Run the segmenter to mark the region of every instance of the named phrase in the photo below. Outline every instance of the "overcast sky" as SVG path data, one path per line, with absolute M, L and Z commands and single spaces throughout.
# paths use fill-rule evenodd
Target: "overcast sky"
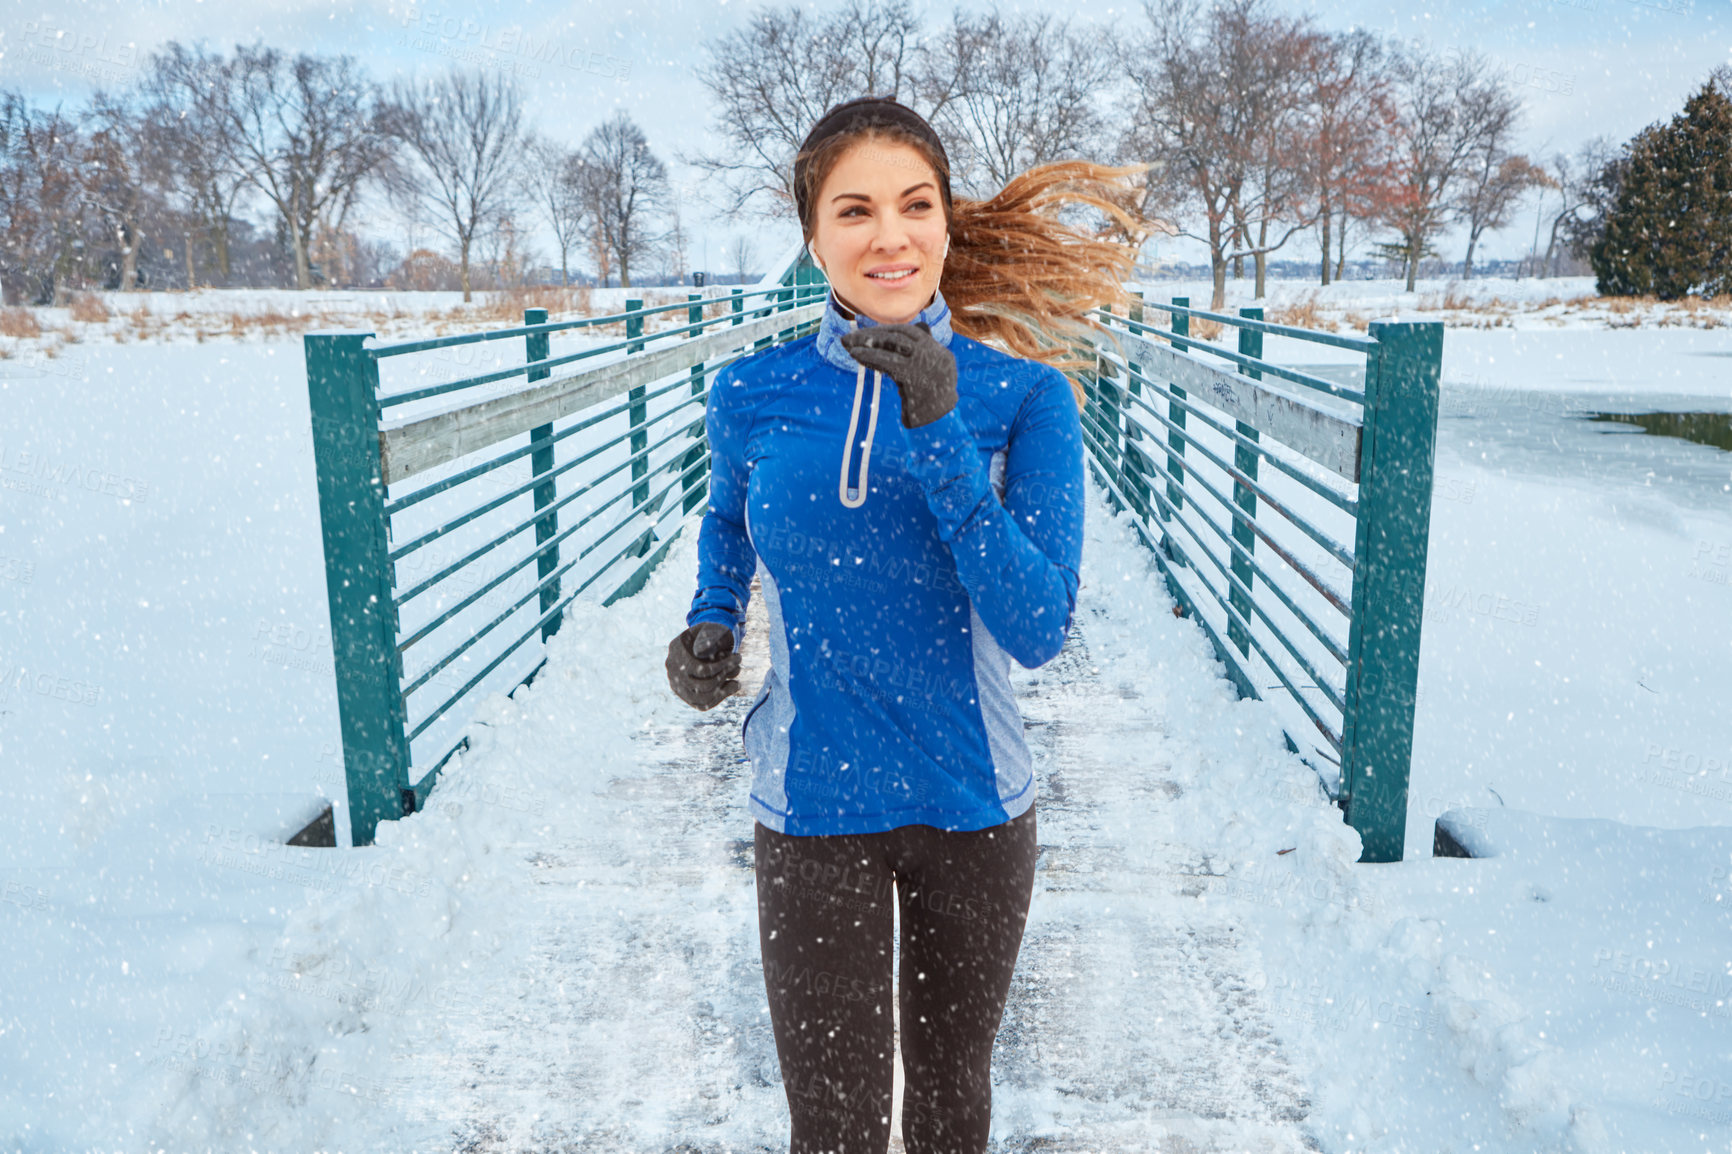
M 124 82 L 136 62 L 168 40 L 206 41 L 215 49 L 258 40 L 289 50 L 354 54 L 378 79 L 441 70 L 461 53 L 517 71 L 540 130 L 575 144 L 595 125 L 622 107 L 642 126 L 679 187 L 695 265 L 721 268 L 728 240 L 742 230 L 757 235 L 760 261 L 798 237 L 793 224 L 733 223 L 711 219 L 696 194 L 696 174 L 674 161 L 674 153 L 716 149 L 703 89 L 693 73 L 706 43 L 744 25 L 765 0 L 629 3 L 570 0 L 403 3 L 399 0 L 304 3 L 293 0 L 78 0 L 50 5 L 0 0 L 0 83 L 42 100 L 79 101 L 100 81 Z M 1511 68 L 1527 109 L 1525 147 L 1537 157 L 1602 133 L 1622 141 L 1649 123 L 1670 116 L 1715 65 L 1732 62 L 1732 0 L 1520 0 L 1510 3 L 1446 3 L 1427 10 L 1395 0 L 1292 1 L 1286 8 L 1311 10 L 1325 27 L 1363 26 L 1436 46 L 1479 49 Z M 1134 27 L 1143 22 L 1141 6 L 1066 0 L 1051 7 L 1080 21 Z M 1485 257 L 1519 257 L 1531 243 L 1534 217 L 1531 209 L 1522 223 L 1481 242 Z M 561 63 L 537 62 L 524 55 L 524 37 L 557 43 Z M 929 28 L 948 20 L 952 4 L 923 6 Z M 1162 254 L 1195 260 L 1197 254 L 1169 246 Z M 1042 10 L 1042 6 L 1004 3 L 1000 11 Z M 805 6 L 819 14 L 839 5 L 825 0 Z

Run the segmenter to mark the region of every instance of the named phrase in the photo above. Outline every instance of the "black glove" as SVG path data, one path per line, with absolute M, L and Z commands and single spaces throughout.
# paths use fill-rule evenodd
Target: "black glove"
M 735 693 L 740 686 L 736 678 L 741 666 L 741 656 L 734 652 L 733 632 L 726 626 L 715 622 L 702 622 L 686 629 L 669 644 L 666 665 L 670 686 L 683 701 L 697 709 L 707 711 Z
M 840 342 L 857 361 L 890 377 L 898 387 L 901 399 L 901 421 L 905 428 L 919 427 L 940 419 L 957 404 L 957 368 L 954 355 L 931 335 L 929 326 L 924 323 L 876 325 L 842 334 Z

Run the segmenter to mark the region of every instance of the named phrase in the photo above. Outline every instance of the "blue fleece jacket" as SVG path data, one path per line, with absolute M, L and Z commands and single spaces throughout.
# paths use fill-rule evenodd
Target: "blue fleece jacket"
M 966 831 L 1000 824 L 1025 812 L 1034 801 L 1032 764 L 1009 679 L 1009 661 L 1036 668 L 1060 652 L 1074 613 L 1085 514 L 1083 446 L 1078 408 L 1068 378 L 1051 366 L 1006 354 L 953 332 L 941 292 L 918 316 L 957 359 L 958 403 L 949 414 L 917 429 L 903 429 L 896 384 L 852 360 L 839 335 L 876 322 L 844 311 L 831 293 L 818 333 L 738 359 L 717 374 L 707 397 L 706 427 L 711 454 L 709 505 L 699 531 L 698 587 L 686 621 L 725 623 L 740 640 L 753 576 L 758 573 L 769 619 L 771 668 L 741 727 L 753 768 L 749 809 L 764 826 L 792 835 L 878 832 L 913 823 Z

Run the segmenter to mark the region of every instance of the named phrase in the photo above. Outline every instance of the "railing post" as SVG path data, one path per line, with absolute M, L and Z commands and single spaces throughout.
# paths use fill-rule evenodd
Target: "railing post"
M 1185 477 L 1183 461 L 1186 439 L 1179 432 L 1169 429 L 1167 434 L 1168 450 L 1168 472 L 1173 479 L 1166 486 L 1173 511 L 1183 510 L 1184 493 L 1181 487 Z M 1171 321 L 1171 330 L 1176 336 L 1187 337 L 1190 331 L 1189 315 L 1174 312 Z M 1186 428 L 1186 412 L 1176 401 L 1168 400 L 1169 420 L 1180 429 Z M 1188 396 L 1183 389 L 1169 382 L 1169 388 L 1173 396 L 1182 401 Z M 1175 307 L 1189 308 L 1189 297 L 1172 297 L 1171 302 Z M 1163 520 L 1172 514 L 1163 511 Z
M 1141 444 L 1145 436 L 1141 422 L 1133 416 L 1134 407 L 1128 400 L 1125 406 L 1125 441 L 1123 453 L 1124 479 L 1126 495 L 1134 503 L 1137 514 L 1146 522 L 1151 514 L 1148 476 L 1151 471 L 1148 467 Z M 1131 397 L 1141 397 L 1141 366 L 1128 361 L 1126 389 Z M 1138 326 L 1144 322 L 1144 302 L 1142 290 L 1137 290 L 1129 307 L 1129 319 Z
M 538 557 L 538 578 L 544 583 L 540 593 L 540 614 L 544 615 L 559 604 L 561 582 L 557 577 L 549 578 L 559 567 L 559 546 L 556 544 Z M 549 423 L 534 427 L 530 432 L 532 477 L 551 473 L 554 459 L 553 426 Z M 548 359 L 550 352 L 550 339 L 547 333 L 526 334 L 526 361 L 531 363 Z M 536 520 L 536 543 L 538 547 L 557 537 L 558 511 L 551 511 Z M 540 511 L 556 501 L 556 484 L 552 478 L 536 486 L 533 494 L 534 508 Z M 524 319 L 525 326 L 547 324 L 549 314 L 545 308 L 525 308 Z M 541 637 L 544 642 L 557 632 L 562 621 L 562 615 L 555 615 L 542 624 Z M 531 384 L 550 377 L 550 369 L 530 367 L 527 371 L 527 381 Z
M 700 411 L 699 415 L 687 431 L 694 443 L 680 459 L 679 465 L 682 475 L 700 460 L 706 450 L 704 413 Z M 707 492 L 707 477 L 700 471 L 685 477 L 683 484 L 682 516 L 702 502 Z M 704 312 L 703 293 L 688 293 L 688 325 L 702 325 Z M 692 397 L 702 396 L 705 388 L 705 371 L 703 365 L 699 364 L 690 368 L 691 392 Z M 689 336 L 694 339 L 703 335 L 702 329 L 695 329 Z
M 628 391 L 629 410 L 628 419 L 630 428 L 629 449 L 634 456 L 631 472 L 634 481 L 632 503 L 633 509 L 642 509 L 649 501 L 649 464 L 646 456 L 635 457 L 648 448 L 646 386 L 636 386 Z M 644 319 L 641 314 L 643 299 L 626 299 L 626 336 L 628 340 L 627 356 L 643 350 Z M 646 530 L 640 549 L 629 555 L 640 556 L 648 552 L 653 536 L 653 531 Z
M 1251 481 L 1258 478 L 1259 455 L 1242 445 L 1234 444 L 1234 466 Z M 1263 352 L 1263 333 L 1241 328 L 1238 333 L 1238 350 L 1241 355 L 1261 359 Z M 1257 500 L 1254 490 L 1235 479 L 1233 493 L 1234 504 L 1249 517 L 1256 518 Z M 1248 556 L 1254 552 L 1256 538 L 1251 526 L 1234 518 L 1230 534 Z M 1247 624 L 1252 620 L 1251 596 L 1236 587 L 1229 587 L 1229 603 Z M 1254 576 L 1249 560 L 1234 553 L 1231 559 L 1231 571 L 1247 591 L 1252 589 Z M 1228 623 L 1228 636 L 1242 654 L 1248 657 L 1250 638 L 1238 623 L 1230 619 Z M 1260 438 L 1255 426 L 1235 420 L 1236 431 L 1252 442 Z M 1244 318 L 1260 321 L 1265 318 L 1262 307 L 1241 307 L 1238 313 Z M 1252 379 L 1261 379 L 1260 370 L 1241 367 L 1241 372 Z
M 397 617 L 393 596 L 394 581 L 379 448 L 378 365 L 364 346 L 372 333 L 311 333 L 304 340 L 329 613 L 352 840 L 354 846 L 372 845 L 379 821 L 396 820 L 414 811 L 400 653 L 396 646 Z
M 1365 383 L 1352 607 L 1344 703 L 1341 796 L 1347 822 L 1361 833 L 1364 862 L 1394 862 L 1403 857 L 1431 501 L 1443 329 L 1440 322 L 1374 322 L 1369 332 L 1379 347 L 1368 355 Z
M 1180 403 L 1187 397 L 1186 391 L 1171 382 L 1167 383 L 1173 399 L 1168 402 L 1168 418 L 1176 428 L 1167 429 L 1167 471 L 1170 478 L 1166 483 L 1169 506 L 1160 510 L 1163 521 L 1171 520 L 1172 516 L 1183 509 L 1183 494 L 1185 437 L 1178 430 L 1186 428 L 1186 414 Z M 1176 565 L 1186 565 L 1185 553 L 1170 530 L 1165 530 L 1161 540 L 1161 546 L 1166 556 Z M 1171 319 L 1171 331 L 1178 336 L 1190 336 L 1189 315 L 1175 312 Z M 1189 297 L 1173 297 L 1170 302 L 1177 308 L 1189 308 Z
M 1119 396 L 1120 384 L 1113 378 L 1117 368 L 1108 360 L 1104 349 L 1098 349 L 1096 357 L 1095 374 L 1096 392 L 1099 402 L 1102 442 L 1107 451 L 1109 474 L 1113 475 L 1116 483 L 1123 489 L 1121 413 L 1124 407 Z M 1102 305 L 1102 312 L 1111 315 L 1111 303 Z

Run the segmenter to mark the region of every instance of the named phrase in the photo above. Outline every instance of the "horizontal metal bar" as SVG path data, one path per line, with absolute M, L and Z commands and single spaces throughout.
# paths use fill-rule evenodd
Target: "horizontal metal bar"
M 1139 370 L 1131 370 L 1130 375 L 1169 402 L 1183 408 L 1190 417 L 1194 417 L 1230 440 L 1238 447 L 1256 453 L 1284 474 L 1351 516 L 1358 516 L 1356 499 L 1305 473 L 1272 451 L 1270 442 L 1253 440 L 1217 419 L 1185 398 L 1173 394 L 1159 381 L 1149 378 Z
M 524 606 L 533 598 L 537 598 L 544 587 L 548 586 L 571 570 L 583 557 L 577 556 L 541 579 L 526 593 L 514 603 L 492 620 L 464 638 L 459 646 L 426 669 L 411 683 L 404 687 L 404 699 L 427 683 L 448 665 L 469 652 L 469 648 L 493 631 Z M 633 509 L 631 513 L 636 513 L 641 509 L 655 508 L 680 480 L 675 480 L 667 485 L 657 494 Z M 624 550 L 611 558 L 598 572 L 602 572 L 615 561 L 620 560 L 620 556 L 624 556 Z M 654 528 L 659 522 L 650 522 L 650 528 Z M 414 733 L 410 733 L 410 740 L 414 740 Z M 630 544 L 626 544 L 625 549 L 630 549 Z M 486 676 L 484 672 L 477 676 Z M 398 646 L 399 651 L 405 646 Z M 611 534 L 614 530 L 607 530 Z M 680 502 L 675 502 L 676 507 Z M 663 516 L 662 520 L 668 520 Z M 475 684 L 472 680 L 470 684 Z M 419 734 L 419 729 L 415 732 Z
M 604 505 L 591 512 L 575 524 L 566 528 L 555 537 L 537 547 L 534 551 L 517 561 L 486 584 L 473 592 L 461 602 L 436 620 L 426 624 L 413 635 L 399 642 L 397 647 L 400 653 L 405 652 L 410 647 L 515 574 L 575 534 L 605 508 L 619 498 L 617 494 Z M 710 455 L 706 452 L 701 460 L 679 470 L 675 481 L 670 483 L 661 493 L 629 511 L 619 522 L 602 534 L 559 572 L 540 579 L 531 594 L 550 586 L 568 569 L 579 562 L 601 542 L 635 518 L 639 510 L 652 507 L 675 485 L 682 483 L 687 474 L 707 463 Z M 404 691 L 405 695 L 418 687 L 425 677 Z M 622 490 L 621 496 L 632 491 L 629 487 Z M 436 673 L 446 662 L 442 663 L 431 672 Z M 516 610 L 516 605 L 507 614 Z
M 460 646 L 427 670 L 401 693 L 405 699 L 440 671 L 540 593 L 542 588 L 562 577 L 579 562 L 580 558 L 569 562 L 541 581 L 512 606 L 466 639 Z M 526 635 L 509 647 L 435 712 L 423 720 L 409 735 L 411 741 L 416 737 L 452 704 L 482 679 L 525 639 L 554 617 L 559 611 L 623 556 L 633 545 L 629 541 L 621 550 L 601 566 L 566 600 L 542 615 Z M 671 489 L 671 485 L 641 507 L 647 508 Z M 651 523 L 648 528 L 653 530 L 666 521 L 665 515 L 661 521 Z
M 1197 440 L 1189 431 L 1158 412 L 1142 398 L 1133 396 L 1129 398 L 1168 429 L 1184 437 L 1188 449 L 1193 449 L 1239 483 L 1258 496 L 1268 505 L 1303 532 L 1351 572 L 1355 567 L 1354 557 L 1348 549 L 1298 515 L 1288 510 L 1281 501 L 1268 493 L 1257 480 L 1250 478 Z M 1241 516 L 1249 522 L 1251 516 L 1240 509 Z
M 1211 584 L 1205 580 L 1200 580 L 1199 584 L 1222 609 L 1232 623 L 1236 624 L 1262 657 L 1266 666 L 1274 673 L 1339 756 L 1342 741 L 1328 726 L 1298 691 L 1252 629 Z M 1289 649 L 1307 672 L 1320 687 L 1325 687 L 1327 683 L 1310 669 L 1309 663 L 1304 661 L 1273 623 L 1269 623 L 1271 630 Z M 1187 522 L 1185 526 L 1202 551 L 1219 566 L 1219 562 L 1207 548 L 1191 526 Z M 1199 615 L 1198 621 L 1207 628 L 1219 651 L 1225 651 L 1212 627 Z M 1170 579 L 1178 584 L 1179 580 L 1167 567 L 1158 549 L 1152 550 Z M 1119 486 L 1113 485 L 1113 489 L 1127 508 L 1135 508 Z M 1241 674 L 1247 673 L 1241 664 L 1240 669 Z M 1254 598 L 1251 603 L 1256 608 Z
M 387 516 L 392 516 L 431 497 L 532 453 L 535 449 L 546 447 L 549 442 L 537 441 L 513 449 L 418 489 L 387 504 L 385 509 Z M 682 378 L 650 391 L 637 400 L 628 399 L 606 409 L 588 414 L 585 418 L 555 432 L 550 441 L 555 443 L 586 429 L 610 417 L 624 413 L 637 404 L 645 404 L 668 393 L 689 388 L 690 378 Z M 707 398 L 707 387 L 704 392 L 687 398 L 647 421 L 653 424 L 693 403 L 699 403 Z M 507 496 L 522 494 L 547 478 L 548 474 L 537 474 L 538 479 L 527 482 Z M 569 462 L 552 471 L 555 477 L 576 462 Z M 606 444 L 617 443 L 628 432 Z M 580 461 L 593 454 L 586 454 Z
M 1259 562 L 1256 557 L 1219 524 L 1200 509 L 1193 498 L 1189 514 L 1173 505 L 1158 486 L 1150 485 L 1149 491 L 1169 517 L 1184 521 L 1192 514 L 1212 530 L 1231 554 L 1244 562 L 1255 577 L 1261 577 L 1265 585 L 1308 630 L 1333 658 L 1345 666 L 1347 660 L 1346 649 L 1296 604 L 1282 586 Z M 1166 481 L 1184 491 L 1184 484 L 1156 462 L 1144 455 L 1143 459 L 1150 469 L 1149 476 Z M 1202 544 L 1193 527 L 1186 523 L 1186 530 Z M 1304 570 L 1300 570 L 1302 576 L 1310 577 Z M 1341 605 L 1332 602 L 1339 609 Z
M 1096 338 L 1096 346 L 1104 360 L 1118 369 L 1135 360 L 1143 376 L 1166 380 L 1253 427 L 1348 480 L 1358 480 L 1362 429 L 1360 422 L 1322 408 L 1308 400 L 1278 390 L 1243 374 L 1205 363 L 1195 357 L 1126 333 L 1112 333 L 1126 348 L 1109 351 L 1108 337 Z M 1259 363 L 1252 362 L 1252 368 L 1264 369 Z
M 762 337 L 771 337 L 800 322 L 820 318 L 824 305 L 810 305 L 748 324 L 733 326 L 660 350 L 638 354 L 445 413 L 381 427 L 382 475 L 387 485 L 464 456 L 637 387 L 643 386 Z
M 1110 332 L 1117 336 L 1132 335 L 1142 339 L 1144 335 L 1158 339 L 1177 349 L 1192 350 L 1229 362 L 1258 374 L 1277 377 L 1360 405 L 1364 403 L 1364 391 L 1331 380 L 1221 347 L 1206 341 L 1177 334 L 1105 313 L 1126 327 L 1126 332 L 1108 328 Z
M 632 317 L 643 317 L 690 308 L 695 305 L 729 304 L 735 297 L 731 294 L 614 314 L 533 325 L 521 325 L 503 329 L 379 345 L 367 350 L 376 360 L 442 348 L 514 338 L 543 333 L 551 334 L 581 328 L 620 323 Z M 804 304 L 809 297 L 827 293 L 828 285 L 817 284 L 808 286 L 784 285 L 778 288 L 752 290 L 741 294 L 739 299 L 792 292 L 794 305 Z M 742 310 L 747 318 L 759 317 L 789 302 L 767 301 Z M 725 315 L 715 320 L 732 322 L 732 315 Z
M 550 371 L 568 364 L 624 350 L 641 350 L 647 342 L 651 344 L 704 328 L 738 327 L 730 324 L 730 317 L 725 316 L 658 332 L 648 337 L 627 338 L 611 343 L 509 367 L 504 369 L 409 390 L 381 395 L 379 401 L 382 409 L 524 375 L 531 369 Z M 756 320 L 761 314 L 755 310 L 750 316 Z M 762 310 L 761 315 L 772 315 L 773 310 Z M 660 352 L 664 349 L 658 346 L 654 351 Z
M 1370 338 L 1339 335 L 1198 309 L 1162 303 L 1144 298 L 1144 306 L 1159 309 L 1174 315 L 1194 316 L 1237 327 L 1310 342 L 1348 349 L 1368 352 L 1377 348 L 1377 342 Z M 1121 322 L 1126 318 L 1114 317 Z
M 404 652 L 532 561 L 551 550 L 586 526 L 602 512 L 634 489 L 628 483 L 611 497 L 476 590 L 439 617 L 425 624 L 413 634 L 398 642 L 398 652 Z M 479 548 L 458 564 L 465 564 L 533 526 L 572 501 L 592 491 L 603 481 L 632 464 L 640 456 L 645 457 L 685 430 L 676 429 L 667 436 L 637 452 L 553 505 L 536 510 L 530 517 Z M 620 522 L 597 538 L 597 542 L 604 540 L 635 515 L 635 508 Z M 394 601 L 399 607 L 428 586 L 425 581 L 422 586 Z M 666 468 L 678 459 L 677 454 L 652 473 Z M 695 467 L 695 463 L 680 471 L 682 476 Z M 594 548 L 593 544 L 578 555 L 579 559 Z M 546 474 L 540 474 L 537 483 L 545 483 Z M 702 459 L 708 461 L 707 449 Z
M 1193 482 L 1217 501 L 1237 521 L 1244 524 L 1282 560 L 1345 616 L 1351 617 L 1350 602 L 1326 583 L 1283 545 L 1272 537 L 1250 515 L 1204 480 L 1193 470 L 1187 470 L 1186 481 L 1174 477 L 1150 455 L 1142 454 L 1139 448 L 1142 463 L 1152 471 L 1151 475 L 1158 475 L 1187 492 L 1189 482 Z
M 482 515 L 557 478 L 561 474 L 586 462 L 632 435 L 628 433 L 593 447 L 580 455 L 550 471 L 533 475 L 530 481 L 428 531 L 391 554 L 393 562 L 433 542 Z M 647 461 L 648 454 L 672 438 L 686 433 L 688 428 L 677 428 L 644 450 L 629 454 L 624 460 L 593 478 L 551 506 L 538 509 L 511 531 L 519 531 L 542 520 L 550 513 L 556 512 L 571 501 L 589 492 L 603 481 L 632 463 L 641 453 Z M 395 602 L 400 606 L 414 594 L 406 594 Z

